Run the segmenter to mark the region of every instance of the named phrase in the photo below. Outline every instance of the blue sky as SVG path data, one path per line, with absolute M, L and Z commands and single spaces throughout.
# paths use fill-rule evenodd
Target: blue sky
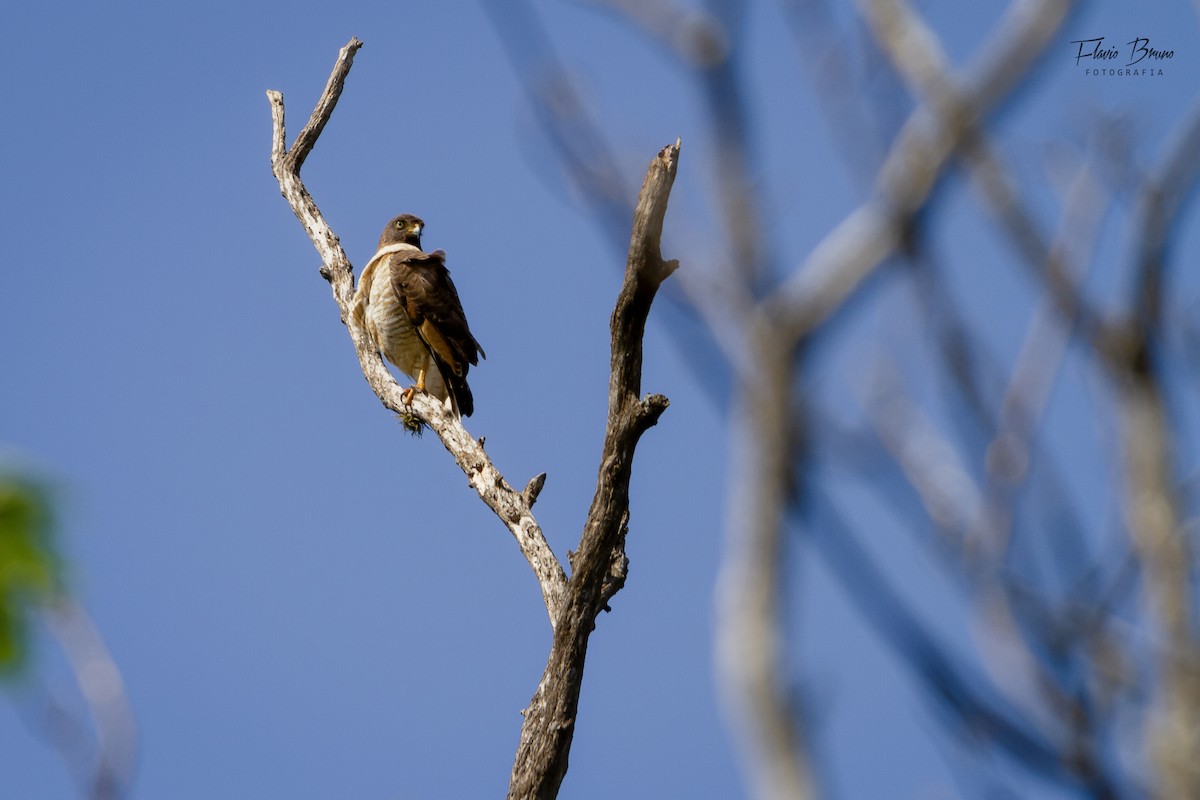
M 508 534 L 478 500 L 434 436 L 409 438 L 366 387 L 310 245 L 270 176 L 268 88 L 284 92 L 291 138 L 309 114 L 340 48 L 354 35 L 364 41 L 340 104 L 303 171 L 306 183 L 358 268 L 370 257 L 383 222 L 403 211 L 424 217 L 426 246 L 445 250 L 473 329 L 489 357 L 471 376 L 477 412 L 467 423 L 514 485 L 544 470 L 550 475 L 536 512 L 559 557 L 575 544 L 594 486 L 606 401 L 609 316 L 619 283 L 624 241 L 607 241 L 564 186 L 489 19 L 476 3 L 358 3 L 298 3 L 14 5 L 0 28 L 8 111 L 0 128 L 0 216 L 5 241 L 0 300 L 0 446 L 54 484 L 62 505 L 62 544 L 77 592 L 106 638 L 125 677 L 139 725 L 140 755 L 134 798 L 497 797 L 506 785 L 521 718 L 543 667 L 550 633 L 536 584 Z M 564 797 L 739 797 L 744 793 L 715 696 L 711 666 L 712 590 L 721 553 L 727 427 L 709 389 L 722 378 L 692 369 L 656 311 L 648 328 L 643 390 L 666 393 L 673 405 L 639 446 L 633 484 L 629 581 L 594 634 Z M 794 592 L 805 684 L 820 697 L 818 750 L 831 797 L 936 798 L 955 786 L 929 715 L 903 670 L 869 632 L 819 562 L 802 559 Z M 1138 157 L 1151 160 L 1198 85 L 1196 10 L 1183 1 L 1131 7 L 1109 1 L 1077 14 L 1050 53 L 1042 80 L 1001 115 L 1003 142 L 1024 175 L 1044 172 L 1046 139 L 1079 139 L 1096 110 L 1130 113 Z M 650 40 L 584 3 L 535 3 L 610 136 L 633 197 L 652 154 L 682 136 L 681 169 L 667 220 L 664 255 L 684 259 L 715 241 L 705 166 L 711 145 L 694 88 Z M 834 145 L 774 4 L 756 6 L 746 35 L 754 44 L 752 109 L 760 126 L 769 234 L 792 265 L 862 196 Z M 71 780 L 28 712 L 37 693 L 17 682 L 0 708 L 0 797 L 71 797 Z M 1085 79 L 1067 53 L 1069 39 L 1124 36 L 1134 28 L 1177 51 L 1163 79 Z M 961 270 L 951 278 L 1002 353 L 1019 342 L 1004 304 L 1027 304 L 1032 288 L 998 267 L 978 293 Z M 953 60 L 963 61 L 1003 5 L 924 3 Z M 851 358 L 871 342 L 850 337 L 827 354 L 824 383 L 838 397 Z M 34 655 L 51 688 L 73 700 L 60 654 L 43 638 Z M 978 253 L 975 223 L 967 219 L 940 243 L 956 264 Z M 890 570 L 919 587 L 930 563 L 886 543 Z M 942 586 L 913 592 L 912 602 L 936 615 Z M 1054 413 L 1070 421 L 1083 399 L 1058 395 Z M 920 320 L 892 319 L 868 330 L 877 336 Z M 1191 223 L 1180 246 L 1195 253 L 1198 233 Z

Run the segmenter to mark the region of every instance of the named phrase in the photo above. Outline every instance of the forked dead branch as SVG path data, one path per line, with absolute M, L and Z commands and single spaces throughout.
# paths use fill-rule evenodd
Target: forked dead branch
M 485 453 L 482 439 L 471 437 L 458 418 L 433 397 L 418 393 L 406 405 L 403 390 L 388 371 L 367 332 L 349 313 L 354 291 L 354 271 L 343 249 L 301 180 L 300 169 L 333 112 L 361 41 L 354 37 L 341 51 L 320 100 L 290 149 L 286 145 L 283 96 L 277 91 L 267 91 L 273 118 L 272 169 L 283 194 L 322 258 L 321 275 L 328 281 L 368 384 L 385 407 L 398 414 L 410 414 L 435 432 L 481 498 L 511 532 L 538 580 L 554 635 L 547 666 L 525 717 L 509 789 L 509 798 L 554 798 L 565 774 L 579 697 L 588 640 L 598 615 L 624 583 L 626 575 L 625 539 L 629 520 L 629 489 L 634 451 L 642 433 L 654 425 L 670 403 L 658 393 L 641 397 L 642 339 L 649 310 L 661 283 L 678 267 L 677 262 L 662 260 L 660 242 L 666 209 L 677 166 L 680 142 L 667 146 L 652 159 L 636 205 L 624 279 L 611 320 L 612 349 L 608 416 L 596 491 L 572 565 L 570 578 L 549 546 L 532 511 L 546 475 L 537 475 L 520 491 L 511 486 Z

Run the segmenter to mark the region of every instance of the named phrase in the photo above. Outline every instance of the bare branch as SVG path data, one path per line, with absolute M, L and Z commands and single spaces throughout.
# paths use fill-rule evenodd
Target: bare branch
M 510 781 L 508 798 L 553 798 L 567 770 L 567 759 L 573 735 L 589 637 L 598 615 L 624 583 L 627 566 L 625 544 L 629 515 L 629 485 L 634 451 L 642 433 L 655 424 L 668 405 L 667 397 L 655 394 L 640 399 L 643 333 L 646 319 L 659 286 L 679 264 L 661 259 L 660 240 L 669 195 L 676 173 L 680 143 L 664 148 L 650 163 L 636 208 L 624 280 L 611 320 L 612 350 L 608 418 L 596 491 L 573 562 L 574 568 L 563 610 L 557 622 L 546 669 L 527 710 Z
M 813 508 L 818 521 L 813 538 L 826 563 L 840 575 L 843 584 L 861 589 L 850 594 L 864 618 L 905 660 L 942 712 L 955 724 L 954 730 L 965 738 L 986 738 L 1040 775 L 1086 789 L 1093 798 L 1117 798 L 1116 784 L 1104 761 L 1089 752 L 1070 752 L 1062 736 L 1044 732 L 1032 719 L 978 678 L 930 633 L 880 571 L 846 523 L 835 504 L 827 496 L 814 497 Z
M 969 119 L 961 146 L 971 171 L 972 178 L 1028 265 L 1046 285 L 1063 319 L 1100 349 L 1111 349 L 1116 343 L 1101 314 L 1091 308 L 1077 288 L 1074 276 L 1080 271 L 1071 265 L 1065 252 L 1047 241 L 1033 216 L 1019 197 L 1017 189 L 977 120 Z M 956 101 L 956 78 L 936 36 L 903 0 L 861 0 L 867 19 L 877 39 L 915 95 L 936 106 L 951 107 Z M 1037 15 L 1024 8 L 1025 19 L 1019 10 L 1006 27 L 1016 30 L 1025 30 L 1028 37 L 1036 40 L 1043 31 Z M 1030 60 L 1036 52 L 1027 46 L 994 47 L 1001 54 L 979 59 L 985 63 L 1004 64 L 1005 52 L 1016 51 L 1021 59 Z M 980 82 L 994 92 L 1006 84 L 1006 71 L 995 78 L 980 78 Z M 1056 9 L 1049 14 L 1062 13 Z
M 1156 339 L 1161 318 L 1161 283 L 1166 260 L 1166 242 L 1178 218 L 1187 191 L 1200 171 L 1200 105 L 1194 105 L 1170 144 L 1162 163 L 1142 189 L 1136 226 L 1136 306 L 1127 328 L 1127 339 L 1134 344 L 1126 359 L 1111 358 L 1109 365 L 1121 396 L 1127 525 L 1144 570 L 1146 594 L 1154 604 L 1167 645 L 1161 659 L 1162 684 L 1150 742 L 1160 779 L 1159 798 L 1200 797 L 1200 769 L 1194 757 L 1200 750 L 1200 730 L 1194 715 L 1200 704 L 1200 642 L 1195 631 L 1192 547 L 1182 523 L 1173 470 L 1172 444 L 1177 438 L 1167 411 Z
M 331 116 L 343 90 L 345 81 L 357 52 L 364 44 L 353 36 L 349 43 L 340 50 L 337 61 L 324 90 L 309 120 L 299 133 L 289 153 L 291 171 L 298 173 Z
M 592 0 L 596 5 L 609 7 L 626 18 L 634 25 L 655 39 L 671 52 L 691 66 L 698 68 L 710 67 L 726 57 L 728 53 L 726 36 L 718 21 L 709 13 L 686 8 L 672 0 Z
M 1161 666 L 1163 680 L 1156 723 L 1151 731 L 1151 749 L 1158 766 L 1161 797 L 1188 797 L 1200 795 L 1200 774 L 1193 757 L 1200 748 L 1200 734 L 1192 716 L 1200 703 L 1200 648 L 1192 628 L 1192 583 L 1188 543 L 1179 523 L 1178 502 L 1174 495 L 1169 443 L 1173 440 L 1150 343 L 1161 316 L 1161 287 L 1167 238 L 1182 201 L 1200 166 L 1200 114 L 1194 106 L 1172 144 L 1161 168 L 1144 186 L 1138 204 L 1135 301 L 1128 323 L 1119 328 L 1106 323 L 1086 306 L 1062 254 L 1044 244 L 1029 214 L 1015 198 L 1015 190 L 978 130 L 968 151 L 974 174 L 999 217 L 1004 220 L 1029 263 L 1041 267 L 1050 293 L 1067 322 L 1082 321 L 1089 339 L 1116 382 L 1121 399 L 1127 524 L 1147 575 L 1146 583 L 1168 640 Z M 918 90 L 933 97 L 944 90 L 935 46 L 914 15 L 898 0 L 873 0 L 868 4 L 876 13 L 872 18 L 880 39 L 889 45 L 895 63 Z
M 763 194 L 755 185 L 750 173 L 754 155 L 748 129 L 752 121 L 746 88 L 741 81 L 740 51 L 736 46 L 736 29 L 743 25 L 748 13 L 744 5 L 731 3 L 723 6 L 724 30 L 709 20 L 705 26 L 696 28 L 697 50 L 707 55 L 698 74 L 707 108 L 710 127 L 716 137 L 714 157 L 715 199 L 718 204 L 718 221 L 723 226 L 728 244 L 724 256 L 724 272 L 734 278 L 733 285 L 742 287 L 749 297 L 769 273 L 772 257 L 761 229 Z
M 623 248 L 626 225 L 635 208 L 625 189 L 628 184 L 601 125 L 583 101 L 583 93 L 551 43 L 536 11 L 527 0 L 489 0 L 483 3 L 524 90 L 540 128 L 552 146 L 565 173 L 564 179 L 580 196 L 605 241 Z M 663 294 L 671 309 L 690 320 L 698 316 L 731 368 L 742 364 L 739 332 L 755 301 L 739 273 L 739 265 L 723 248 L 711 261 L 720 267 L 708 271 L 696 256 Z M 652 37 L 671 36 L 709 68 L 728 56 L 721 25 L 709 14 L 688 12 L 674 6 L 671 0 L 654 0 L 640 4 L 627 0 L 598 0 L 597 6 L 608 6 L 645 28 Z M 681 354 L 694 371 L 707 374 L 725 367 L 705 358 L 708 348 L 699 346 L 693 332 L 674 325 L 669 329 Z M 710 111 L 728 116 L 728 109 L 710 101 Z M 757 222 L 741 231 L 758 230 Z M 743 186 L 749 183 L 744 174 L 738 179 Z
M 1016 0 L 972 68 L 948 90 L 922 103 L 906 121 L 877 178 L 875 196 L 857 209 L 819 243 L 799 269 L 769 298 L 772 314 L 784 322 L 786 335 L 796 343 L 826 320 L 898 246 L 913 215 L 924 205 L 953 152 L 970 138 L 977 122 L 995 106 L 1057 29 L 1070 5 L 1066 0 Z
M 840 30 L 835 20 L 831 0 L 779 0 L 795 41 L 802 72 L 809 81 L 821 106 L 828 130 L 856 188 L 869 190 L 879 165 L 885 154 L 886 143 L 883 139 L 883 115 L 867 101 L 869 88 L 858 73 L 856 59 L 864 56 L 857 47 L 861 37 Z
M 972 524 L 982 513 L 984 495 L 955 449 L 906 392 L 893 365 L 885 362 L 877 365 L 867 390 L 866 406 L 868 420 L 895 463 L 919 498 L 926 515 L 940 535 L 940 541 L 961 561 L 959 565 L 968 574 L 975 572 L 985 544 L 971 538 Z
M 808 456 L 800 426 L 807 422 L 806 413 L 795 413 L 799 402 L 794 396 L 795 362 L 793 351 L 779 335 L 779 323 L 760 312 L 749 332 L 750 357 L 744 373 L 748 378 L 739 382 L 733 440 L 736 444 L 726 548 L 717 588 L 716 655 L 719 682 L 739 734 L 736 738 L 743 750 L 744 773 L 758 798 L 805 800 L 815 797 L 814 782 L 803 735 L 802 716 L 789 689 L 784 651 L 786 638 L 780 608 L 786 563 L 785 515 L 796 494 L 805 491 L 792 483 L 801 481 Z
M 383 405 L 397 414 L 412 414 L 433 429 L 468 478 L 470 485 L 508 528 L 537 577 L 552 625 L 559 616 L 567 581 L 562 567 L 550 548 L 531 509 L 532 499 L 510 486 L 484 451 L 482 440 L 473 439 L 459 420 L 432 397 L 417 393 L 410 406 L 402 399 L 402 390 L 384 364 L 374 344 L 349 312 L 354 290 L 353 270 L 343 249 L 301 180 L 298 172 L 307 152 L 296 148 L 311 149 L 334 107 L 355 53 L 362 43 L 353 38 L 342 50 L 329 81 L 305 129 L 301 132 L 291 152 L 283 152 L 280 144 L 285 141 L 283 96 L 277 91 L 267 91 L 272 108 L 273 127 L 272 168 L 284 195 L 323 259 L 322 275 L 329 281 L 334 298 L 353 343 L 366 380 Z
M 1162 683 L 1150 743 L 1161 781 L 1158 798 L 1195 797 L 1200 793 L 1200 770 L 1194 756 L 1200 749 L 1200 732 L 1195 721 L 1195 712 L 1200 706 L 1200 649 L 1193 631 L 1191 553 L 1179 521 L 1177 501 L 1173 494 L 1169 451 L 1170 431 L 1157 382 L 1146 373 L 1145 377 L 1128 380 L 1122 393 L 1123 441 L 1125 456 L 1126 521 L 1144 570 L 1145 592 L 1155 605 L 1167 644 L 1161 658 Z
M 547 476 L 545 471 L 531 478 L 522 494 L 526 502 L 530 508 L 534 505 L 544 486 Z
M 527 0 L 486 0 L 482 4 L 484 11 L 488 13 L 525 92 L 538 122 L 566 171 L 568 179 L 575 183 L 592 216 L 598 221 L 606 237 L 615 243 L 621 241 L 615 237 L 624 232 L 630 213 L 629 198 L 623 189 L 627 184 L 610 147 L 599 127 L 595 124 L 571 76 L 554 49 L 538 15 Z
M 1161 323 L 1162 273 L 1165 266 L 1168 235 L 1176 221 L 1179 212 L 1200 171 L 1200 101 L 1194 101 L 1182 123 L 1173 134 L 1162 163 L 1146 181 L 1139 196 L 1135 229 L 1138 233 L 1136 255 L 1136 291 L 1133 312 L 1141 315 L 1152 329 Z
M 95 734 L 95 753 L 80 779 L 85 796 L 93 800 L 114 800 L 125 795 L 129 790 L 136 762 L 137 744 L 136 726 L 123 680 L 102 637 L 85 610 L 70 596 L 62 595 L 45 613 L 46 623 L 70 664 L 81 694 L 85 700 Z M 71 760 L 64 745 L 64 756 Z
M 979 426 L 962 455 L 939 435 L 944 407 L 924 418 L 917 403 L 893 402 L 893 429 L 883 432 L 927 513 L 955 537 L 959 558 L 949 571 L 966 580 L 987 640 L 1011 671 L 986 685 L 929 645 L 918 621 L 890 618 L 886 584 L 867 567 L 842 568 L 843 582 L 857 599 L 885 596 L 875 613 L 882 638 L 921 672 L 928 693 L 969 733 L 1037 773 L 1094 797 L 1143 796 L 1113 756 L 1114 740 L 1123 739 L 1128 703 L 1141 715 L 1152 698 L 1161 717 L 1147 727 L 1164 798 L 1200 796 L 1200 730 L 1191 719 L 1200 705 L 1200 652 L 1196 642 L 1190 542 L 1182 529 L 1171 448 L 1184 432 L 1172 430 L 1165 365 L 1164 276 L 1174 220 L 1200 168 L 1200 111 L 1194 110 L 1159 168 L 1141 189 L 1134 233 L 1134 301 L 1122 318 L 1106 316 L 1081 289 L 1090 253 L 1077 239 L 1092 240 L 1104 214 L 1092 176 L 1081 170 L 1054 236 L 988 137 L 988 115 L 1032 69 L 1074 4 L 1069 0 L 1016 0 L 965 69 L 953 69 L 935 36 L 904 0 L 858 0 L 871 32 L 918 103 L 875 176 L 873 196 L 842 221 L 762 304 L 756 269 L 738 270 L 718 257 L 707 284 L 688 283 L 688 296 L 723 348 L 738 388 L 728 547 L 718 594 L 718 670 L 745 745 L 748 780 L 759 797 L 808 797 L 815 791 L 803 739 L 803 716 L 790 695 L 782 603 L 787 575 L 787 525 L 801 516 L 822 523 L 807 436 L 826 433 L 808 405 L 804 355 L 808 341 L 889 258 L 913 255 L 929 205 L 954 158 L 964 162 L 989 211 L 1045 290 L 1007 384 L 995 373 L 979 379 L 982 349 L 946 347 L 946 365 L 971 397 Z M 1070 335 L 1107 368 L 1120 403 L 1127 520 L 1163 643 L 1157 687 L 1129 676 L 1145 642 L 1116 641 L 1132 567 L 1113 575 L 1093 547 L 1101 537 L 1084 537 L 1047 445 L 1062 434 L 1040 425 L 1067 358 Z M 692 17 L 675 0 L 602 0 L 673 50 L 693 73 L 711 106 L 727 116 L 707 122 L 740 161 L 726 162 L 713 204 L 739 225 L 723 232 L 729 250 L 765 259 L 739 212 L 755 223 L 761 211 L 743 200 L 745 126 L 750 118 L 720 65 L 733 61 L 736 36 L 709 37 L 721 47 L 703 54 L 687 39 L 712 20 Z M 619 588 L 624 554 L 616 551 L 597 570 Z M 836 523 L 814 535 L 839 545 L 853 544 Z M 1031 521 L 1026 505 L 1046 499 L 1045 518 Z M 736 26 L 740 10 L 729 6 L 725 18 Z M 1115 559 L 1133 560 L 1119 542 Z M 828 31 L 799 13 L 800 24 Z M 955 302 L 943 286 L 941 302 Z
M 1031 57 L 1043 48 L 1067 9 L 1065 3 L 1051 1 L 1036 5 L 1017 2 L 972 71 L 955 87 L 920 105 L 903 127 L 877 177 L 874 197 L 851 214 L 814 249 L 800 269 L 763 303 L 750 328 L 749 372 L 756 377 L 741 384 L 738 416 L 739 468 L 731 511 L 730 542 L 719 595 L 718 659 L 723 682 L 744 730 L 750 776 L 760 797 L 811 797 L 812 779 L 800 733 L 799 716 L 783 687 L 783 634 L 778 614 L 785 509 L 804 502 L 805 436 L 792 416 L 798 403 L 793 399 L 797 349 L 816 328 L 826 321 L 886 258 L 901 248 L 915 214 L 923 207 L 954 152 L 968 137 L 973 127 L 1009 88 L 1012 75 L 1022 75 Z
M 530 511 L 545 482 L 544 473 L 533 478 L 521 493 L 513 489 L 493 466 L 482 446 L 442 404 L 420 393 L 408 405 L 368 336 L 349 313 L 354 284 L 350 262 L 298 176 L 303 157 L 284 152 L 284 102 L 279 92 L 267 92 L 273 108 L 272 167 L 284 194 L 322 256 L 323 268 L 369 384 L 384 406 L 399 414 L 412 414 L 435 431 L 483 500 L 509 528 L 537 576 L 555 634 L 546 669 L 528 710 L 512 774 L 510 797 L 554 797 L 565 773 L 582 679 L 587 642 L 596 617 L 624 582 L 627 566 L 624 545 L 629 516 L 629 485 L 634 451 L 642 433 L 655 424 L 669 402 L 661 394 L 639 398 L 645 321 L 657 289 L 679 264 L 661 258 L 660 243 L 667 203 L 677 168 L 679 141 L 663 150 L 650 164 L 635 213 L 625 278 L 612 318 L 612 371 L 610 379 L 610 409 L 597 489 L 574 563 L 574 574 L 569 583 Z M 298 139 L 296 147 L 310 148 L 330 115 L 359 42 L 354 38 L 344 50 L 309 124 Z

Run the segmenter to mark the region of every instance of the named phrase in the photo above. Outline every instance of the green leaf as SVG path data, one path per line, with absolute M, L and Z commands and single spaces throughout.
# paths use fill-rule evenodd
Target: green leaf
M 0 671 L 13 672 L 24 664 L 28 649 L 26 643 L 31 617 L 41 605 L 51 602 L 61 587 L 62 564 L 53 546 L 53 518 L 48 494 L 43 487 L 20 477 L 0 475 Z

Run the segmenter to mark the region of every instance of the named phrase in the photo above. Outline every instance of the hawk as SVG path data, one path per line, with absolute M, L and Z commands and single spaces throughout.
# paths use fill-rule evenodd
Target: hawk
M 411 402 L 413 391 L 424 391 L 449 404 L 453 413 L 468 416 L 473 413 L 473 398 L 466 379 L 469 368 L 486 355 L 470 331 L 457 291 L 445 266 L 445 253 L 440 250 L 430 253 L 421 251 L 420 235 L 425 223 L 415 215 L 405 214 L 392 219 L 383 230 L 376 253 L 363 269 L 352 303 L 351 316 L 368 334 L 382 355 L 416 383 L 404 393 L 405 402 Z

